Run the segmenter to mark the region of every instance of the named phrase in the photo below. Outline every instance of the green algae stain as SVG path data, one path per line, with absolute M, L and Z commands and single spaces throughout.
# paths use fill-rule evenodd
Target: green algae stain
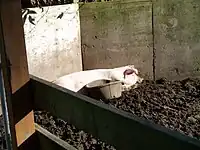
M 199 42 L 200 40 L 200 1 L 192 0 L 167 0 L 169 1 L 160 0 L 161 8 L 156 10 L 158 11 L 162 10 L 163 14 L 158 17 L 159 21 L 167 26 L 166 34 L 166 38 L 170 41 L 174 41 L 180 44 L 182 43 L 195 42 Z M 175 27 L 169 23 L 169 20 L 174 18 L 176 19 L 178 24 Z M 160 14 L 160 11 L 155 13 Z

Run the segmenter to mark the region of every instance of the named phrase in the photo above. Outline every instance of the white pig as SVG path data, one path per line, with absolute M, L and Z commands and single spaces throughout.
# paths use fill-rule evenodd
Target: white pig
M 117 81 L 121 81 L 122 83 L 122 87 L 124 90 L 128 90 L 130 88 L 138 82 L 141 83 L 143 79 L 138 76 L 138 70 L 133 66 L 135 65 L 129 65 L 125 66 L 111 69 L 98 69 L 88 70 L 77 72 L 76 72 L 69 74 L 63 76 L 52 82 L 58 85 L 68 89 L 72 91 L 77 92 L 90 83 L 97 80 L 104 80 Z

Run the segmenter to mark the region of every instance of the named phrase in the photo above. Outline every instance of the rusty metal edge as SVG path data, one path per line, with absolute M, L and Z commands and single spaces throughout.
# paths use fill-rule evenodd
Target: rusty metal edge
M 64 149 L 69 150 L 77 150 L 77 149 L 63 140 L 51 133 L 36 123 L 35 124 L 36 131 L 40 133 L 46 137 L 60 146 Z

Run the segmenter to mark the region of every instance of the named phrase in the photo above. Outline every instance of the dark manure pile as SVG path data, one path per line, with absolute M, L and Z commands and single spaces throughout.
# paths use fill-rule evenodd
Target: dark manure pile
M 116 150 L 113 146 L 109 145 L 104 142 L 81 130 L 79 130 L 74 126 L 56 117 L 52 116 L 49 112 L 41 111 L 35 111 L 35 122 L 39 124 L 41 126 L 46 129 L 53 134 L 65 141 L 79 150 Z
M 104 142 L 85 132 L 81 130 L 79 130 L 72 125 L 56 117 L 52 116 L 49 112 L 43 111 L 36 111 L 34 112 L 35 122 L 53 134 L 65 141 L 79 150 L 116 150 L 113 146 L 109 145 Z M 0 116 L 0 150 L 7 150 L 6 146 L 5 133 L 3 118 L 4 117 Z
M 200 140 L 200 79 L 195 79 L 189 78 L 179 81 L 169 81 L 163 78 L 154 82 L 146 80 L 135 89 L 128 91 L 122 93 L 122 97 L 110 100 L 102 100 L 107 104 L 109 104 L 117 108 L 134 114 L 139 117 L 144 118 L 162 126 L 175 130 Z
M 200 140 L 200 79 L 189 78 L 179 81 L 169 81 L 163 78 L 155 81 L 155 82 L 147 80 L 143 81 L 136 89 L 132 89 L 129 91 L 123 92 L 121 97 L 116 99 L 108 100 L 100 100 L 105 103 L 113 106 L 119 109 L 132 113 L 140 118 L 144 118 L 167 128 L 180 132 L 196 139 Z M 73 126 L 62 120 L 53 116 L 49 113 L 44 111 L 35 111 L 35 121 L 50 132 L 55 135 L 67 142 L 76 148 L 80 150 L 112 150 L 116 149 L 113 146 L 109 145 L 104 142 L 81 130 L 79 130 Z M 0 147 L 5 148 L 4 132 L 3 125 L 3 120 L 0 123 Z

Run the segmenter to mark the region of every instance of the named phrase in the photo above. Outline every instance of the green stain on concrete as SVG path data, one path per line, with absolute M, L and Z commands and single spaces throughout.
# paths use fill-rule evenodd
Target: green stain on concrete
M 187 74 L 191 75 L 196 74 L 200 75 L 200 71 L 198 70 L 200 62 L 200 0 L 153 0 L 154 6 L 155 47 L 156 49 L 156 71 L 160 77 L 161 76 L 173 77 L 177 75 L 174 68 L 178 68 L 182 75 Z M 126 43 L 125 49 L 131 50 L 130 45 L 135 47 L 147 44 L 144 38 L 148 38 L 149 45 L 151 30 L 151 10 L 151 2 L 143 2 L 136 0 L 128 3 L 125 1 L 120 1 L 96 3 L 85 4 L 80 9 L 81 22 L 85 25 L 91 26 L 92 28 L 82 27 L 84 32 L 90 32 L 84 40 L 85 43 L 89 43 L 93 39 L 88 37 L 98 34 L 101 38 L 96 45 L 100 47 L 106 44 L 111 48 L 115 44 L 120 48 Z M 136 55 L 144 58 L 137 59 L 139 60 L 153 59 L 139 54 L 141 50 L 137 53 L 134 49 Z M 133 37 L 137 34 L 137 38 Z M 108 42 L 102 41 L 106 39 Z M 111 33 L 116 31 L 116 34 Z M 122 43 L 114 43 L 116 42 L 120 42 Z M 125 41 L 126 38 L 127 44 Z
M 158 76 L 164 76 L 165 74 L 169 74 L 166 76 L 176 75 L 172 72 L 171 73 L 169 69 L 173 70 L 173 68 L 181 68 L 182 74 L 200 75 L 199 69 L 197 69 L 200 63 L 200 43 L 199 45 L 200 39 L 200 1 L 198 0 L 154 0 L 154 5 L 155 27 L 155 34 L 157 53 L 159 55 L 157 63 L 157 68 Z M 164 44 L 165 48 L 162 48 Z
M 171 0 L 163 1 L 165 0 L 160 0 L 163 4 L 159 7 L 163 8 L 160 10 L 163 12 L 155 12 L 160 16 L 159 21 L 167 26 L 166 38 L 170 39 L 168 40 L 179 42 L 180 44 L 190 42 L 190 41 L 197 42 L 200 40 L 200 1 L 188 0 Z M 178 23 L 176 24 L 178 25 L 174 26 L 173 26 L 173 22 L 170 23 L 170 19 L 173 19 L 177 21 L 174 24 Z
M 143 7 L 146 5 L 142 2 L 133 2 L 135 1 L 129 3 L 121 1 L 115 1 L 113 2 L 102 2 L 100 3 L 96 2 L 83 5 L 82 9 L 81 7 L 80 10 L 80 14 L 82 17 L 92 14 L 94 14 L 93 19 L 97 25 L 101 26 L 102 25 L 106 24 L 111 21 L 121 20 L 122 21 L 127 21 L 127 18 L 130 14 L 130 10 L 132 15 L 132 16 L 138 14 L 143 11 L 145 11 L 146 7 Z M 124 24 L 127 22 L 120 22 Z M 147 5 L 149 4 L 148 2 Z M 128 7 L 126 6 L 129 5 Z M 148 9 L 147 11 L 149 11 Z M 82 15 L 83 13 L 83 16 Z
M 130 64 L 130 63 L 138 66 L 141 68 L 141 72 L 151 79 L 152 75 L 152 57 L 148 57 L 152 55 L 152 19 L 151 2 L 128 1 L 129 2 L 125 1 L 104 2 L 100 3 L 89 3 L 84 5 L 80 10 L 80 15 L 82 43 L 88 46 L 85 48 L 84 53 L 86 57 L 85 61 L 86 63 L 84 66 L 88 69 L 100 67 L 112 67 Z M 95 59 L 96 56 L 98 56 L 96 60 Z M 136 56 L 139 59 L 135 59 Z

